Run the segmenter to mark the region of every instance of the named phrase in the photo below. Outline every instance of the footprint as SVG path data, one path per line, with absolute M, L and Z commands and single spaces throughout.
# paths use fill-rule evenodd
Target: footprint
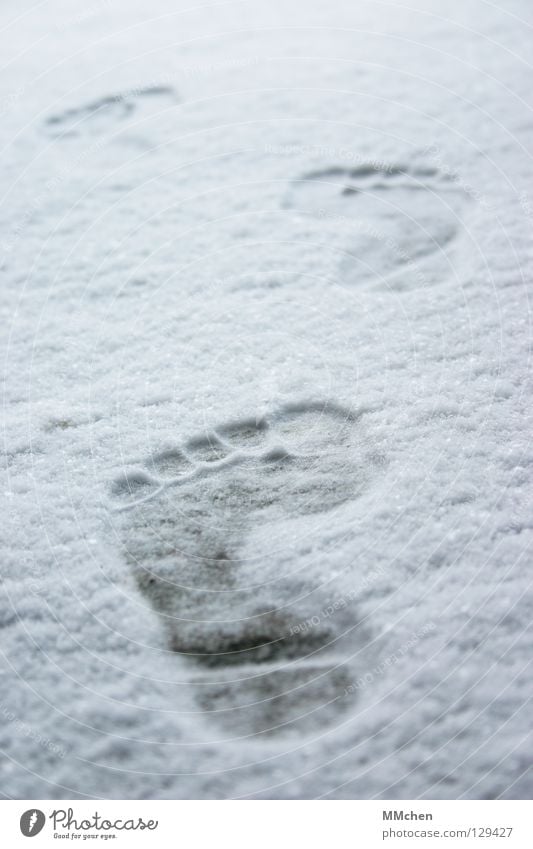
M 310 579 L 275 574 L 277 559 L 272 556 L 288 522 L 294 534 L 312 537 L 321 521 L 333 522 L 333 512 L 360 495 L 377 473 L 380 463 L 369 446 L 360 417 L 335 404 L 287 404 L 268 416 L 229 422 L 149 458 L 145 463 L 122 472 L 112 484 L 111 494 L 124 544 L 124 554 L 140 589 L 162 619 L 170 649 L 188 658 L 199 708 L 235 735 L 278 735 L 297 728 L 299 733 L 316 729 L 351 704 L 343 695 L 361 668 L 352 658 L 367 647 L 370 636 L 359 620 L 353 601 L 340 606 L 333 615 L 316 615 L 328 602 Z M 267 544 L 261 555 L 246 560 L 245 540 L 258 529 Z
M 460 214 L 467 201 L 466 193 L 455 180 L 431 166 L 405 167 L 397 165 L 378 167 L 371 164 L 352 169 L 334 167 L 309 173 L 292 183 L 284 206 L 348 228 L 352 232 L 345 248 L 347 255 L 340 268 L 342 281 L 355 284 L 376 282 L 399 288 L 410 288 L 440 279 L 450 270 L 447 250 L 461 229 Z
M 169 86 L 158 85 L 111 94 L 82 105 L 67 109 L 62 112 L 48 117 L 45 122 L 46 131 L 53 136 L 64 139 L 75 138 L 86 134 L 99 136 L 110 133 L 133 116 L 144 118 L 159 111 L 167 105 L 179 102 L 174 89 Z

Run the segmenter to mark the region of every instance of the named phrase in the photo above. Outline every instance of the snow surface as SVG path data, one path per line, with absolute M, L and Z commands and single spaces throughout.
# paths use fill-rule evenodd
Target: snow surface
M 530 625 L 533 457 L 529 429 L 532 189 L 531 2 L 474 0 L 221 2 L 111 0 L 26 2 L 4 0 L 0 14 L 2 45 L 0 96 L 2 150 L 0 258 L 3 280 L 5 502 L 2 553 L 0 704 L 1 792 L 14 798 L 310 798 L 513 798 L 531 795 Z

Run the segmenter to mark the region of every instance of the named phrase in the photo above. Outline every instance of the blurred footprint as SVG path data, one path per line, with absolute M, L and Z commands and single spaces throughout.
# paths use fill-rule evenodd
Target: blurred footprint
M 450 270 L 447 250 L 462 228 L 461 213 L 468 199 L 467 192 L 453 179 L 430 165 L 404 166 L 397 165 L 379 166 L 370 164 L 351 169 L 335 166 L 308 173 L 293 182 L 285 200 L 285 206 L 342 228 L 351 233 L 345 247 L 346 256 L 341 265 L 341 283 L 356 284 L 376 282 L 397 288 L 411 288 L 440 279 Z
M 50 135 L 63 139 L 78 138 L 86 135 L 101 136 L 113 133 L 120 129 L 134 117 L 136 121 L 143 120 L 169 106 L 180 102 L 175 91 L 171 86 L 158 85 L 121 92 L 104 96 L 91 102 L 69 108 L 59 113 L 49 116 L 45 122 L 45 128 Z

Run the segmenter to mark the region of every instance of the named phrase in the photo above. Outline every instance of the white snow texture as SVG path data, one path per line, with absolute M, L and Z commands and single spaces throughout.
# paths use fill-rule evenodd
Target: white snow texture
M 0 12 L 3 68 L 0 83 L 4 483 L 0 610 L 0 788 L 3 798 L 520 798 L 531 795 L 531 574 L 533 449 L 530 440 L 530 306 L 533 257 L 531 3 L 448 0 L 306 0 L 237 2 L 4 0 Z

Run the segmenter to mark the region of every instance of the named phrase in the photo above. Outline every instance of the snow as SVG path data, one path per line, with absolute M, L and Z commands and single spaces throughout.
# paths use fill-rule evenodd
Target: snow
M 530 395 L 531 165 L 530 3 L 388 2 L 194 3 L 50 0 L 32 5 L 6 0 L 0 13 L 3 66 L 0 87 L 2 126 L 1 229 L 4 452 L 0 695 L 1 792 L 12 798 L 516 798 L 530 795 L 530 558 L 532 531 Z

